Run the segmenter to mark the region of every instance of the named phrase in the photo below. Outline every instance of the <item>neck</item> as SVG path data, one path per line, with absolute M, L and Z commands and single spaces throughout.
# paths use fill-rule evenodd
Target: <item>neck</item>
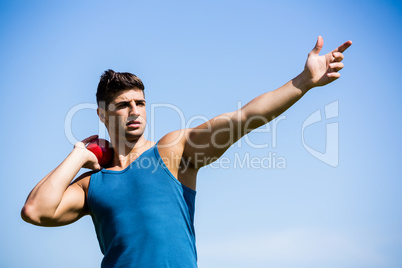
M 138 139 L 132 139 L 128 140 L 115 137 L 111 138 L 114 150 L 114 154 L 113 167 L 117 168 L 121 168 L 123 169 L 130 165 L 130 163 L 140 156 L 143 152 L 150 148 L 154 143 L 145 139 L 142 134 Z

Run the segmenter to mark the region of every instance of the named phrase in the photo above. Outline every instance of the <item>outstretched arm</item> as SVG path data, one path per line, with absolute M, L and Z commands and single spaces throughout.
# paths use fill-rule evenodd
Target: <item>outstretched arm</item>
M 348 41 L 332 51 L 324 55 L 320 56 L 319 54 L 323 46 L 323 40 L 320 35 L 313 50 L 309 54 L 304 69 L 299 75 L 276 90 L 260 95 L 248 103 L 240 109 L 236 111 L 220 115 L 206 122 L 195 128 L 185 131 L 183 142 L 183 157 L 189 160 L 193 165 L 197 169 L 218 159 L 229 147 L 243 136 L 253 130 L 267 123 L 284 112 L 290 107 L 312 88 L 325 85 L 332 82 L 340 77 L 339 71 L 343 68 L 343 53 L 353 42 Z

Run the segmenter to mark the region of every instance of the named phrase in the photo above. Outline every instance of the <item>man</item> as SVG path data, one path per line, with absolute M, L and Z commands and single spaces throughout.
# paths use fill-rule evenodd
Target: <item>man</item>
M 179 130 L 167 134 L 156 143 L 145 139 L 144 134 L 146 119 L 144 87 L 140 79 L 134 75 L 127 73 L 116 73 L 111 70 L 106 71 L 99 82 L 97 94 L 99 119 L 105 124 L 114 148 L 114 160 L 110 167 L 102 169 L 93 153 L 84 146 L 98 136 L 91 136 L 75 144 L 74 149 L 61 164 L 41 180 L 30 193 L 22 210 L 22 218 L 29 223 L 44 226 L 57 226 L 69 224 L 88 214 L 92 216 L 101 250 L 103 254 L 102 267 L 197 267 L 197 260 L 193 220 L 197 170 L 219 158 L 232 144 L 251 131 L 265 124 L 285 111 L 313 87 L 326 85 L 340 77 L 338 71 L 343 68 L 343 52 L 352 44 L 350 40 L 326 55 L 319 56 L 323 43 L 323 38 L 319 36 L 315 48 L 309 53 L 304 69 L 298 76 L 276 90 L 260 95 L 238 110 L 220 115 L 194 128 Z M 82 167 L 92 169 L 71 182 Z

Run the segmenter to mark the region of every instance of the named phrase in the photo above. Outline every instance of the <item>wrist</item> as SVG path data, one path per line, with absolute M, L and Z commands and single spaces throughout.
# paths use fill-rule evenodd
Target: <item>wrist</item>
M 304 71 L 301 73 L 293 79 L 292 78 L 292 83 L 294 87 L 298 88 L 303 94 L 307 93 L 310 89 L 314 87 L 312 82 L 310 78 L 306 75 Z
M 69 156 L 73 158 L 78 162 L 79 162 L 81 166 L 82 166 L 90 160 L 90 156 L 91 152 L 90 152 L 84 147 L 76 147 L 76 145 L 72 151 Z

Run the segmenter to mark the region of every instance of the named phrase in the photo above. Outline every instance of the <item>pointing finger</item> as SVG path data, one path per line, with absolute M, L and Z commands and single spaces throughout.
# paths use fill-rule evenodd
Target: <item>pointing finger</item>
M 334 50 L 332 51 L 335 52 L 341 52 L 341 53 L 343 52 L 352 45 L 352 41 L 348 41 L 346 42 Z

